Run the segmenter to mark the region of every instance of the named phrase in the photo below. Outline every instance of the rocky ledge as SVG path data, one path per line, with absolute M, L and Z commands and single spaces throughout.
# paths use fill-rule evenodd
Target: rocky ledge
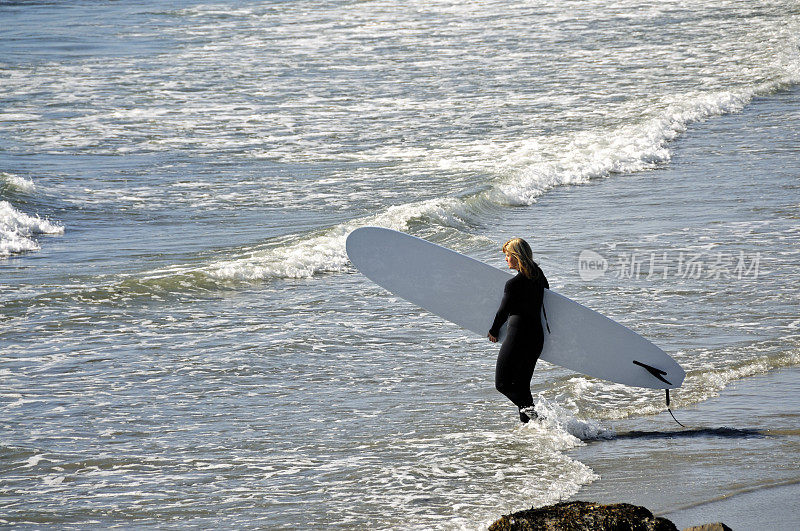
M 620 531 L 678 531 L 676 526 L 666 518 L 656 517 L 646 508 L 624 503 L 607 505 L 581 501 L 559 503 L 544 507 L 526 510 L 503 516 L 489 527 L 489 531 L 593 531 L 598 529 Z M 723 531 L 731 529 L 723 524 L 708 524 L 698 528 L 689 528 L 685 531 L 694 530 Z

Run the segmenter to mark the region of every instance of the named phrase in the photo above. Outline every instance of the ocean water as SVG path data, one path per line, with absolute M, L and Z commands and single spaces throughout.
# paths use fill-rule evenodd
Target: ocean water
M 532 384 L 545 423 L 520 428 L 512 406 L 492 388 L 496 347 L 393 297 L 358 274 L 347 261 L 343 242 L 351 229 L 375 224 L 409 232 L 502 267 L 501 243 L 513 235 L 528 238 L 554 289 L 635 329 L 675 357 L 688 371 L 686 383 L 673 397 L 676 411 L 701 406 L 734 382 L 800 365 L 799 300 L 800 9 L 796 2 L 499 2 L 300 2 L 0 2 L 0 473 L 1 525 L 47 526 L 481 528 L 503 513 L 565 499 L 604 482 L 579 449 L 618 439 L 625 423 L 672 431 L 661 394 L 594 380 L 542 362 Z M 800 479 L 797 461 L 780 461 L 783 482 Z M 764 485 L 769 466 L 730 483 Z M 759 456 L 760 437 L 731 439 Z M 667 458 L 691 463 L 692 455 L 683 448 Z M 628 462 L 626 446 L 606 459 Z

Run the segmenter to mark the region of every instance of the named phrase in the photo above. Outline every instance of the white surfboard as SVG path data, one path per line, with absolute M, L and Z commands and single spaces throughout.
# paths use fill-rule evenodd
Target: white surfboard
M 502 298 L 504 287 L 511 274 L 464 255 L 405 233 L 378 227 L 363 227 L 353 231 L 347 238 L 347 253 L 351 261 L 366 277 L 394 294 L 470 331 L 486 337 Z M 544 305 L 550 330 L 544 329 L 544 345 L 540 358 L 583 374 L 635 387 L 667 389 L 680 387 L 686 373 L 673 359 L 652 343 L 624 326 L 551 290 L 545 290 Z M 499 334 L 501 342 L 505 333 L 505 325 Z

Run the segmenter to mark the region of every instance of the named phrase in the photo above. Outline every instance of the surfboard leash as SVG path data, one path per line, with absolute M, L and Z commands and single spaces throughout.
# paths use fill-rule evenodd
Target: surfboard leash
M 546 312 L 545 307 L 543 302 L 542 304 L 542 310 L 544 315 L 546 326 L 548 333 L 551 333 L 550 326 L 549 328 L 549 323 Z
M 633 363 L 645 369 L 652 375 L 659 380 L 669 385 L 673 385 L 663 377 L 668 373 L 667 372 L 647 364 L 640 362 L 636 360 L 633 360 Z M 686 426 L 679 422 L 675 417 L 670 407 L 670 399 L 669 388 L 665 389 L 666 393 L 666 401 L 667 409 L 670 414 L 677 424 L 686 429 Z
M 686 426 L 679 422 L 675 417 L 670 408 L 670 396 L 669 389 L 666 389 L 666 401 L 667 409 L 670 414 L 677 424 L 684 428 L 686 428 Z

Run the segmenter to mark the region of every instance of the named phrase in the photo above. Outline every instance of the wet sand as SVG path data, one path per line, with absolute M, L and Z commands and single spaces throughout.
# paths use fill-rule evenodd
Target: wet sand
M 645 506 L 656 514 L 670 519 L 680 528 L 712 522 L 721 521 L 734 529 L 753 529 L 792 530 L 800 528 L 800 430 L 797 398 L 800 394 L 800 369 L 790 368 L 734 382 L 717 397 L 685 409 L 674 409 L 675 415 L 687 428 L 681 428 L 665 413 L 655 416 L 610 422 L 617 435 L 613 440 L 592 442 L 571 452 L 572 456 L 590 466 L 602 478 L 583 489 L 572 498 L 607 503 L 626 502 Z

